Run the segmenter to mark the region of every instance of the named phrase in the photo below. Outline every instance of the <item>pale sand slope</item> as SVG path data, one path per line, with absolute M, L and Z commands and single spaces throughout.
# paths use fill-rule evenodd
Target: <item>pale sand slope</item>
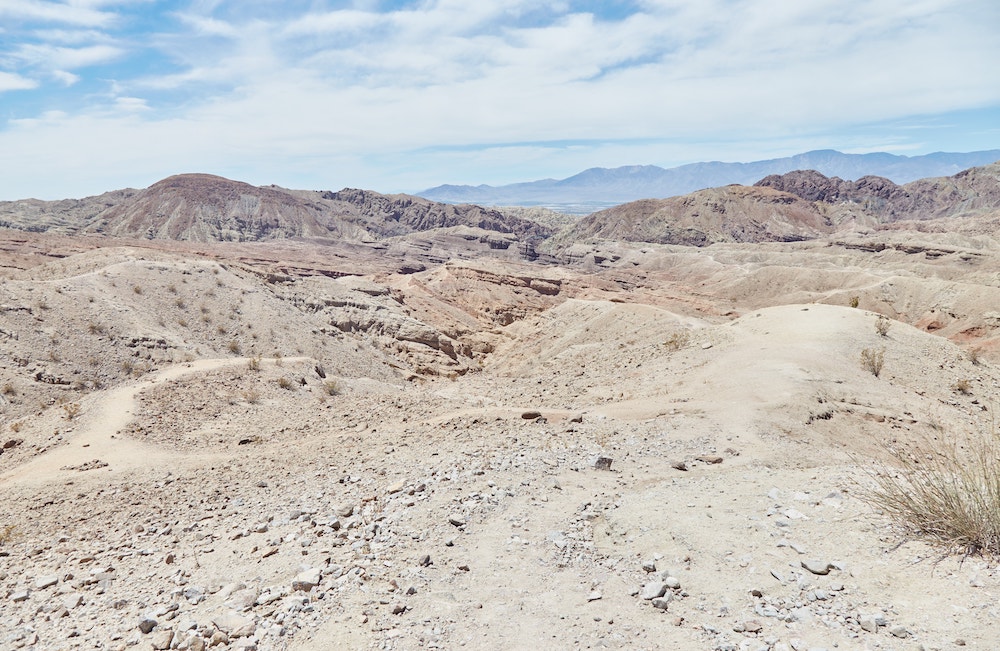
M 324 395 L 307 359 L 265 369 L 260 378 L 212 360 L 171 367 L 150 382 L 94 394 L 81 415 L 73 440 L 29 462 L 56 469 L 55 454 L 72 461 L 98 458 L 96 445 L 127 441 L 128 448 L 102 448 L 112 469 L 0 480 L 0 522 L 17 522 L 20 535 L 0 558 L 4 631 L 34 630 L 23 639 L 2 638 L 12 649 L 37 634 L 36 648 L 149 646 L 161 631 L 187 640 L 180 623 L 190 620 L 207 640 L 222 614 L 241 610 L 260 649 L 451 648 L 787 649 L 791 648 L 902 649 L 995 647 L 993 597 L 1000 586 L 993 564 L 980 559 L 936 561 L 939 554 L 919 543 L 904 543 L 855 494 L 865 477 L 858 467 L 888 439 L 975 429 L 999 392 L 993 366 L 974 366 L 948 341 L 895 322 L 885 338 L 875 333 L 873 313 L 817 304 L 767 308 L 718 326 L 653 307 L 576 299 L 503 330 L 509 344 L 497 349 L 485 371 L 461 378 L 400 386 L 344 377 L 341 396 Z M 134 401 L 167 387 L 199 398 L 174 403 L 170 426 L 184 433 L 216 429 L 219 437 L 176 448 L 154 436 L 137 449 L 127 417 L 153 418 Z M 654 577 L 642 565 L 653 560 L 682 584 L 665 613 L 631 593 Z M 257 405 L 235 401 L 218 383 L 275 382 L 281 373 L 306 380 L 293 391 L 269 390 Z M 321 584 L 308 594 L 289 592 L 302 566 L 322 568 Z M 860 350 L 885 347 L 886 365 L 879 379 L 860 368 Z M 801 568 L 802 559 L 819 559 L 841 567 L 819 577 Z M 135 627 L 148 612 L 160 623 L 148 637 Z M 950 387 L 960 377 L 972 381 L 973 395 L 958 395 Z M 614 458 L 611 472 L 592 469 L 598 453 Z M 127 449 L 142 451 L 142 462 L 123 469 Z M 869 632 L 860 626 L 878 613 L 888 624 Z M 37 576 L 59 575 L 56 586 L 33 588 Z M 63 600 L 78 592 L 83 601 L 60 616 Z M 114 577 L 88 584 L 93 566 Z M 336 509 L 346 503 L 355 507 L 332 527 Z M 521 419 L 526 410 L 539 410 L 549 422 Z M 235 445 L 239 436 L 259 435 L 252 445 Z M 232 595 L 253 594 L 242 610 Z M 30 596 L 15 603 L 11 595 L 26 587 Z M 720 456 L 719 465 L 696 460 L 703 455 Z M 178 615 L 155 614 L 176 603 Z M 687 473 L 670 466 L 686 461 Z

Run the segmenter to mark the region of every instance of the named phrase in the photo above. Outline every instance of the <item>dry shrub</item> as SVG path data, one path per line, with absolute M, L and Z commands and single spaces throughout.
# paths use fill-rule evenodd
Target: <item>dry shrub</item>
M 336 380 L 329 380 L 324 382 L 323 386 L 326 393 L 331 396 L 335 396 L 339 395 L 342 391 L 342 387 L 340 383 Z
M 871 373 L 878 378 L 884 365 L 884 361 L 885 349 L 867 348 L 861 351 L 861 365 L 863 369 Z
M 983 351 L 982 347 L 974 347 L 968 351 L 967 355 L 970 362 L 974 365 L 979 365 L 982 361 L 981 359 Z
M 17 393 L 16 389 L 12 383 L 8 382 L 9 383 L 5 383 L 0 391 L 4 395 L 16 395 Z
M 0 545 L 8 543 L 14 540 L 16 536 L 16 525 L 4 525 L 0 530 Z
M 75 402 L 62 405 L 67 420 L 72 420 L 80 414 L 81 408 L 80 404 Z
M 261 359 L 260 355 L 252 356 L 248 361 L 248 366 L 249 370 L 254 371 L 259 371 L 261 367 Z
M 242 347 L 238 340 L 233 339 L 229 342 L 228 347 L 229 352 L 239 355 L 242 351 Z
M 884 316 L 880 314 L 877 318 L 875 324 L 875 330 L 881 337 L 886 337 L 889 330 L 891 326 L 891 320 Z
M 255 389 L 250 388 L 243 391 L 243 397 L 246 402 L 251 404 L 255 404 L 259 402 L 260 398 L 260 393 Z
M 972 394 L 972 387 L 971 382 L 967 379 L 960 379 L 953 385 L 953 389 L 957 392 L 967 395 Z
M 664 342 L 663 345 L 669 350 L 674 351 L 679 350 L 687 346 L 690 341 L 690 334 L 685 330 L 681 330 L 672 333 Z
M 294 385 L 293 382 L 286 377 L 282 376 L 278 381 L 279 387 L 283 389 L 290 390 L 292 389 Z
M 854 308 L 858 308 L 859 304 L 860 304 L 860 300 L 859 296 L 852 296 L 850 299 L 850 307 Z
M 963 445 L 947 435 L 933 440 L 924 439 L 915 453 L 894 449 L 889 450 L 891 462 L 879 462 L 871 472 L 875 487 L 862 490 L 862 498 L 885 514 L 909 534 L 926 538 L 953 551 L 969 554 L 976 553 L 1000 554 L 1000 441 L 995 430 L 975 435 Z

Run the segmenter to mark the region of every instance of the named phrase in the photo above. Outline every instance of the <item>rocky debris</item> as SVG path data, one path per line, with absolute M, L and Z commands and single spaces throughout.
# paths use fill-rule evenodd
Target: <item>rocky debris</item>
M 613 460 L 612 458 L 603 456 L 598 456 L 594 462 L 594 468 L 598 470 L 610 471 Z
M 296 576 L 292 583 L 292 590 L 308 592 L 320 584 L 321 578 L 321 570 L 318 568 L 312 568 L 303 571 Z
M 801 567 L 816 575 L 825 575 L 829 574 L 830 570 L 835 568 L 835 565 L 827 561 L 823 561 L 811 559 L 801 561 Z

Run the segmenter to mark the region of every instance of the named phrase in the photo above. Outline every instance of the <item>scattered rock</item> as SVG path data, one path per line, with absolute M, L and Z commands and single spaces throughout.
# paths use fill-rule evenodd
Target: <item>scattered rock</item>
M 812 559 L 801 561 L 801 567 L 816 575 L 827 575 L 834 566 L 830 563 L 826 561 L 823 561 Z
M 158 624 L 157 620 L 150 617 L 145 618 L 141 619 L 138 625 L 139 630 L 144 634 L 149 634 Z
M 599 470 L 610 471 L 613 459 L 608 457 L 600 456 L 595 459 L 594 465 L 595 469 Z
M 640 592 L 640 597 L 644 600 L 651 600 L 658 597 L 662 597 L 666 593 L 667 587 L 666 583 L 659 581 L 652 581 L 643 585 Z

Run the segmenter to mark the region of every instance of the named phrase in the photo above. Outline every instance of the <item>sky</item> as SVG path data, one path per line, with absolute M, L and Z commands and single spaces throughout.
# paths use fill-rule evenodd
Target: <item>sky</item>
M 414 192 L 440 184 L 497 184 L 569 176 L 587 168 L 647 164 L 669 167 L 700 161 L 750 162 L 820 149 L 912 155 L 1000 148 L 1000 6 L 996 0 L 403 0 L 181 0 L 0 0 L 0 200 L 76 198 L 127 187 L 142 188 L 173 174 L 201 171 L 251 183 L 305 189 L 365 188 L 384 192 Z

